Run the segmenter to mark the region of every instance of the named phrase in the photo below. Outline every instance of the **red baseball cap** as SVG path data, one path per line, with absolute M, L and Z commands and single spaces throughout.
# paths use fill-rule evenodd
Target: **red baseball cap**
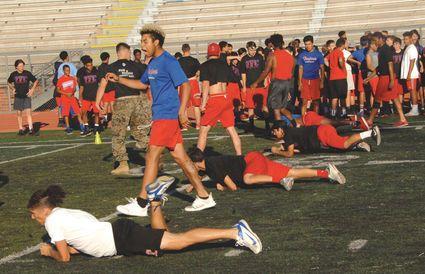
M 207 53 L 208 57 L 211 56 L 220 56 L 220 48 L 218 44 L 216 43 L 212 43 L 208 45 L 208 48 Z

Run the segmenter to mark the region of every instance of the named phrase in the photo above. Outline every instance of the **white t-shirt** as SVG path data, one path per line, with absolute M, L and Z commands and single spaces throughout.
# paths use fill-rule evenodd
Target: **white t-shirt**
M 57 207 L 52 210 L 50 215 L 46 218 L 45 227 L 50 237 L 53 244 L 60 241 L 64 240 L 71 246 L 83 253 L 96 257 L 111 256 L 116 255 L 116 250 L 111 223 L 107 222 L 101 222 L 92 215 L 84 211 Z
M 403 79 L 407 79 L 408 73 L 409 72 L 410 60 L 416 59 L 415 60 L 413 69 L 411 73 L 411 79 L 415 79 L 419 78 L 419 72 L 417 62 L 419 56 L 418 51 L 414 44 L 410 44 L 405 50 L 403 56 L 401 67 L 401 74 L 400 78 Z
M 344 48 L 343 53 L 345 61 L 346 70 L 349 71 L 353 70 L 352 69 L 351 65 L 347 62 L 348 58 L 351 56 L 351 52 L 345 49 Z

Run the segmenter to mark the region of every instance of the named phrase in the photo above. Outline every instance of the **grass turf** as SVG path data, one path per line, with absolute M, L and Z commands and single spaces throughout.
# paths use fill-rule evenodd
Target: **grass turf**
M 263 241 L 263 252 L 257 256 L 248 251 L 233 257 L 224 256 L 232 250 L 233 242 L 224 242 L 201 245 L 190 248 L 181 253 L 167 254 L 159 258 L 140 256 L 96 259 L 85 256 L 74 256 L 69 264 L 62 264 L 41 256 L 36 252 L 0 266 L 0 273 L 67 273 L 74 272 L 95 273 L 162 272 L 197 273 L 204 272 L 213 273 L 332 272 L 398 272 L 402 273 L 422 272 L 425 264 L 425 222 L 425 206 L 423 202 L 425 163 L 419 162 L 367 165 L 372 161 L 397 160 L 425 160 L 425 129 L 406 129 L 383 132 L 383 144 L 372 153 L 349 152 L 342 155 L 331 153 L 316 155 L 299 155 L 283 162 L 295 165 L 319 165 L 328 160 L 340 161 L 340 170 L 347 176 L 347 184 L 343 186 L 316 181 L 305 181 L 297 183 L 291 192 L 285 192 L 281 187 L 269 186 L 221 193 L 211 189 L 218 206 L 214 209 L 188 214 L 183 209 L 193 198 L 193 194 L 172 196 L 166 206 L 165 211 L 171 231 L 181 231 L 198 226 L 228 227 L 244 217 Z M 115 212 L 115 206 L 125 202 L 124 197 L 137 195 L 140 185 L 140 179 L 119 179 L 108 175 L 113 165 L 110 144 L 92 146 L 93 138 L 82 139 L 77 136 L 66 137 L 62 132 L 42 132 L 40 136 L 19 138 L 12 135 L 0 135 L 0 162 L 51 151 L 82 142 L 90 143 L 80 147 L 0 165 L 0 211 L 1 215 L 0 232 L 0 258 L 38 243 L 45 232 L 35 221 L 31 221 L 25 206 L 30 195 L 36 190 L 55 183 L 62 185 L 68 194 L 63 207 L 83 209 L 100 218 Z M 272 141 L 245 135 L 242 139 L 244 151 L 260 150 L 271 145 Z M 209 140 L 208 145 L 219 153 L 233 153 L 230 138 Z M 349 251 L 347 245 L 355 239 L 364 239 L 368 241 L 364 248 L 356 252 Z M 30 144 L 67 144 L 66 146 L 22 148 L 4 148 L 12 146 Z M 132 162 L 143 163 L 143 155 L 131 150 L 132 144 L 128 144 Z M 186 149 L 196 143 L 194 130 L 184 134 L 192 139 L 185 141 Z M 142 224 L 149 224 L 149 218 L 133 218 Z M 222 129 L 215 129 L 211 135 L 226 135 Z M 180 183 L 187 183 L 181 173 L 175 175 Z M 107 131 L 103 136 L 106 141 L 110 135 Z M 167 152 L 166 163 L 172 162 Z M 166 169 L 175 170 L 175 166 L 170 165 Z M 346 154 L 351 157 L 344 160 Z

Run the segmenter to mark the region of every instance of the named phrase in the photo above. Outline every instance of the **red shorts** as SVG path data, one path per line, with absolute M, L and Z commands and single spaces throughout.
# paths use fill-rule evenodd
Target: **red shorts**
M 215 126 L 219 120 L 225 128 L 231 127 L 235 125 L 235 119 L 233 111 L 233 106 L 227 98 L 227 94 L 215 94 L 209 96 L 204 115 L 202 115 L 201 120 L 201 126 Z
M 238 83 L 234 83 L 230 82 L 227 86 L 227 96 L 229 101 L 235 106 L 236 106 L 240 105 L 241 101 L 241 94 L 240 90 L 239 85 Z
M 286 177 L 291 168 L 289 167 L 273 161 L 267 158 L 260 152 L 255 151 L 253 152 L 249 152 L 245 157 L 246 167 L 243 174 L 266 175 L 272 177 L 272 182 L 279 183 L 282 179 Z
M 321 144 L 328 147 L 345 150 L 344 144 L 347 139 L 349 139 L 348 135 L 344 137 L 338 135 L 336 130 L 333 126 L 329 125 L 320 125 L 318 128 L 317 132 L 318 138 Z
M 252 89 L 248 87 L 247 89 L 246 96 L 246 106 L 248 109 L 261 108 L 265 106 L 267 106 L 267 102 L 268 90 L 265 88 L 258 88 Z
M 151 128 L 149 144 L 153 146 L 165 147 L 172 151 L 174 150 L 177 144 L 182 144 L 183 140 L 180 127 L 178 120 L 155 120 L 152 124 Z
M 80 107 L 78 103 L 78 100 L 74 97 L 70 97 L 70 98 L 64 95 L 62 95 L 61 98 L 62 116 L 69 116 L 70 111 L 71 107 L 73 111 L 76 115 L 77 114 L 80 112 Z
M 366 92 L 365 91 L 364 88 L 364 84 L 362 74 L 360 71 L 359 73 L 355 74 L 353 74 L 353 79 L 357 92 L 362 93 Z
M 412 91 L 416 91 L 417 89 L 417 85 L 418 79 L 412 79 L 408 80 L 410 81 L 406 80 L 406 87 L 409 92 Z
M 404 93 L 403 85 L 401 83 L 400 79 L 395 78 L 394 82 L 394 86 L 393 88 L 395 93 L 396 91 L 398 95 L 403 95 Z
M 102 98 L 102 101 L 105 103 L 115 102 L 116 98 L 115 100 L 115 90 L 112 90 L 112 91 L 105 93 L 104 94 Z
M 83 98 L 82 103 L 82 111 L 91 111 L 92 109 L 93 113 L 99 113 L 99 108 L 98 110 L 95 103 L 97 102 L 85 100 Z
M 376 93 L 379 80 L 379 77 L 375 77 L 369 81 L 369 86 L 370 84 L 372 94 L 375 95 Z
M 319 126 L 321 125 L 323 120 L 324 120 L 324 117 L 320 115 L 313 111 L 307 111 L 302 118 L 302 120 L 304 124 L 304 126 Z
M 302 83 L 301 96 L 302 99 L 311 100 L 316 100 L 320 99 L 320 79 L 316 79 L 310 80 L 306 79 L 302 79 Z
M 192 106 L 196 107 L 200 107 L 201 103 L 201 94 L 199 86 L 199 82 L 195 79 L 188 80 L 191 87 L 191 91 L 190 102 Z
M 389 90 L 390 76 L 386 75 L 380 75 L 379 78 L 378 84 L 376 92 L 375 97 L 377 101 L 383 101 L 387 102 L 394 99 L 398 97 L 399 94 L 398 94 L 397 90 L 393 88 Z
M 61 101 L 62 103 L 61 97 L 55 97 L 56 105 L 59 107 L 61 107 Z

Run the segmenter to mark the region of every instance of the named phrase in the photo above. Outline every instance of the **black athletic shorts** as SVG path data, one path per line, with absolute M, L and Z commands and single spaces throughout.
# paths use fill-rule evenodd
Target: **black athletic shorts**
M 335 99 L 340 99 L 342 100 L 347 98 L 348 85 L 346 79 L 341 79 L 339 80 L 331 80 L 329 81 L 330 89 L 330 98 Z
M 275 79 L 273 80 L 272 80 L 269 87 L 268 102 L 268 106 L 272 109 L 279 109 L 286 108 L 288 104 L 288 96 L 290 93 L 293 87 L 293 82 L 290 80 L 281 80 Z
M 146 228 L 129 219 L 119 219 L 112 223 L 113 234 L 116 248 L 118 255 L 124 255 L 126 256 L 143 254 L 148 255 L 153 255 L 150 253 L 160 251 L 160 247 L 163 235 L 165 230 L 160 229 L 156 229 Z

